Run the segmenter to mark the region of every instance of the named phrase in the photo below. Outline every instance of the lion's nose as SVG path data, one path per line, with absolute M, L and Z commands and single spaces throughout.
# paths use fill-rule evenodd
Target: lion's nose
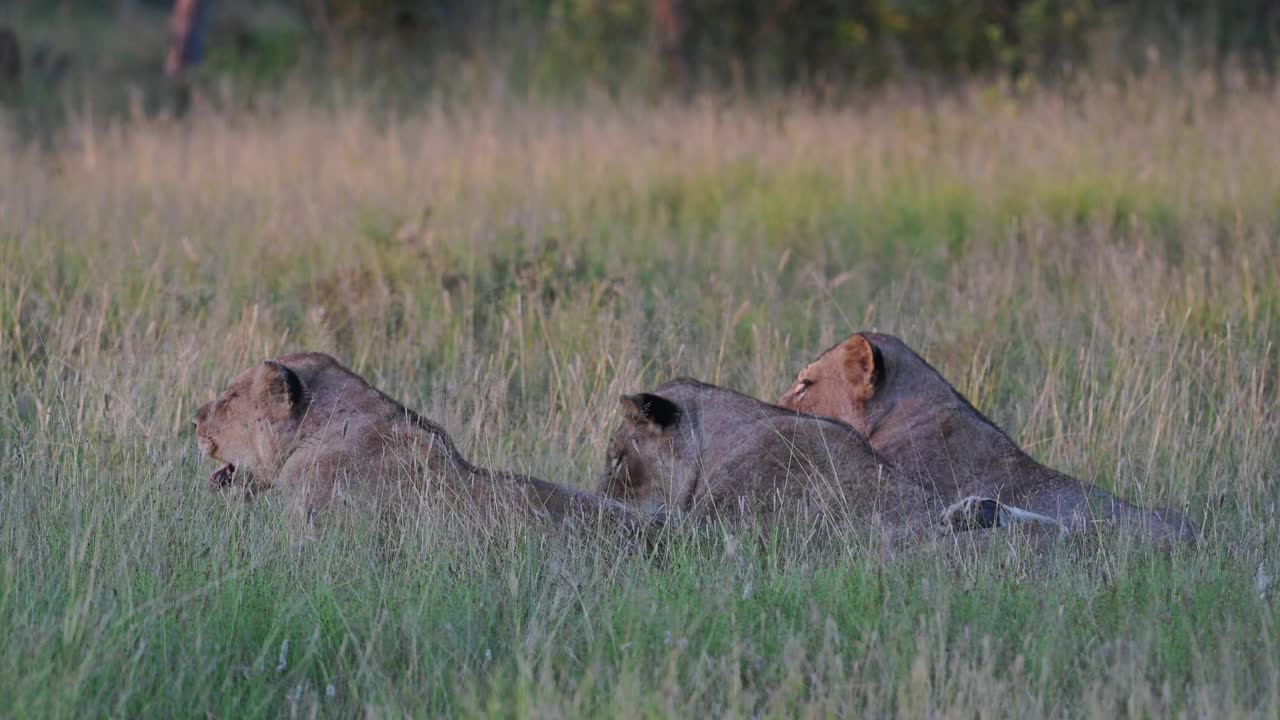
M 195 416 L 194 423 L 198 425 L 204 422 L 208 417 L 210 409 L 210 404 L 207 403 L 198 409 Z

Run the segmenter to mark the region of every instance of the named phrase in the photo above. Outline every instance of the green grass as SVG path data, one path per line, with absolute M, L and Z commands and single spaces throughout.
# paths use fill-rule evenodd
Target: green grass
M 0 714 L 16 716 L 481 715 L 974 717 L 1277 716 L 1280 702 L 1275 593 L 1257 578 L 1280 573 L 1276 338 L 1280 336 L 1280 108 L 1272 95 L 1153 82 L 1012 99 L 979 88 L 944 101 L 890 93 L 865 110 L 822 109 L 803 102 L 541 105 L 478 99 L 390 117 L 356 100 L 340 109 L 286 103 L 271 110 L 95 123 L 80 117 L 41 147 L 11 138 L 0 146 L 0 627 Z M 287 350 L 326 350 L 449 429 L 473 460 L 588 488 L 601 467 L 619 396 L 685 374 L 775 399 L 803 363 L 851 331 L 870 327 L 901 335 L 1040 459 L 1143 503 L 1184 508 L 1204 530 L 1200 549 L 1168 556 L 1133 547 L 1067 546 L 1038 561 L 1016 544 L 973 555 L 885 554 L 852 543 L 819 550 L 752 534 L 679 533 L 662 557 L 622 551 L 597 539 L 498 527 L 480 539 L 430 517 L 388 546 L 359 533 L 329 533 L 300 557 L 290 554 L 277 498 L 246 506 L 203 489 L 211 465 L 196 450 L 189 417 L 241 367 Z

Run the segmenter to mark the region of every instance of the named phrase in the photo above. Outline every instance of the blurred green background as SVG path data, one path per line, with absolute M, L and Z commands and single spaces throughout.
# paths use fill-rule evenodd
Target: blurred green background
M 1175 74 L 1236 71 L 1251 84 L 1273 80 L 1280 29 L 1280 4 L 1266 0 L 1229 0 L 1217 3 L 1144 0 L 936 0 L 435 0 L 205 0 L 207 55 L 193 78 L 222 100 L 251 97 L 289 82 L 313 90 L 347 82 L 404 101 L 444 93 L 491 93 L 496 88 L 522 96 L 572 95 L 584 92 L 678 94 L 718 91 L 747 92 L 800 91 L 838 100 L 853 97 L 861 90 L 901 80 L 939 89 L 962 79 L 1006 79 L 1017 87 L 1036 82 L 1068 82 L 1082 75 L 1128 77 L 1154 69 Z M 162 107 L 166 99 L 162 65 L 171 0 L 7 0 L 0 9 L 0 26 L 10 28 L 20 47 L 22 70 L 0 78 L 6 103 L 29 125 L 49 120 L 69 104 L 91 102 L 100 113 Z

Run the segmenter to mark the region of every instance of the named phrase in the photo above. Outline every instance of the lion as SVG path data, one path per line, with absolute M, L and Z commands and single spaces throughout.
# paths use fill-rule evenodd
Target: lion
M 977 514 L 998 527 L 1028 520 L 1058 522 L 1065 534 L 1112 527 L 1132 536 L 1150 539 L 1160 545 L 1195 544 L 1196 528 L 1177 511 L 1163 509 L 1147 510 L 1131 505 L 1099 488 L 1042 465 L 1025 452 L 1002 429 L 978 411 L 929 364 L 895 336 L 858 332 L 809 363 L 777 403 L 783 408 L 840 419 L 855 428 L 881 456 L 965 512 Z M 1000 507 L 988 504 L 994 498 Z
M 772 516 L 794 512 L 820 521 L 874 523 L 893 544 L 936 534 L 940 528 L 961 531 L 992 526 L 992 515 L 1015 511 L 990 498 L 977 498 L 968 505 L 946 508 L 935 495 L 916 484 L 905 482 L 847 423 L 777 407 L 736 392 L 688 378 L 675 379 L 648 393 L 620 396 L 623 419 L 609 441 L 606 467 L 597 486 L 597 493 L 651 513 L 740 520 L 748 516 Z
M 333 512 L 398 511 L 410 501 L 493 519 L 495 514 L 514 508 L 518 513 L 554 522 L 571 520 L 589 525 L 603 519 L 636 530 L 662 518 L 647 519 L 619 503 L 528 476 L 476 467 L 465 459 L 444 429 L 396 402 L 328 355 L 315 353 L 285 355 L 244 370 L 235 377 L 220 398 L 199 408 L 194 419 L 200 450 L 222 464 L 209 477 L 210 488 L 239 487 L 251 495 L 279 488 L 287 497 L 290 534 L 297 541 L 314 531 L 317 518 Z

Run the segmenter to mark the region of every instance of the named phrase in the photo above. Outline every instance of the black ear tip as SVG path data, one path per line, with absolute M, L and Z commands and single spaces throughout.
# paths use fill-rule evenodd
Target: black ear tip
M 305 389 L 301 380 L 295 372 L 283 364 L 273 360 L 269 360 L 265 363 L 279 373 L 279 381 L 283 383 L 285 389 L 289 400 L 291 404 L 296 405 L 301 404 L 305 396 Z
M 672 424 L 679 418 L 680 412 L 679 406 L 666 398 L 654 394 L 644 393 L 640 397 L 640 406 L 642 414 L 659 425 L 665 427 Z

